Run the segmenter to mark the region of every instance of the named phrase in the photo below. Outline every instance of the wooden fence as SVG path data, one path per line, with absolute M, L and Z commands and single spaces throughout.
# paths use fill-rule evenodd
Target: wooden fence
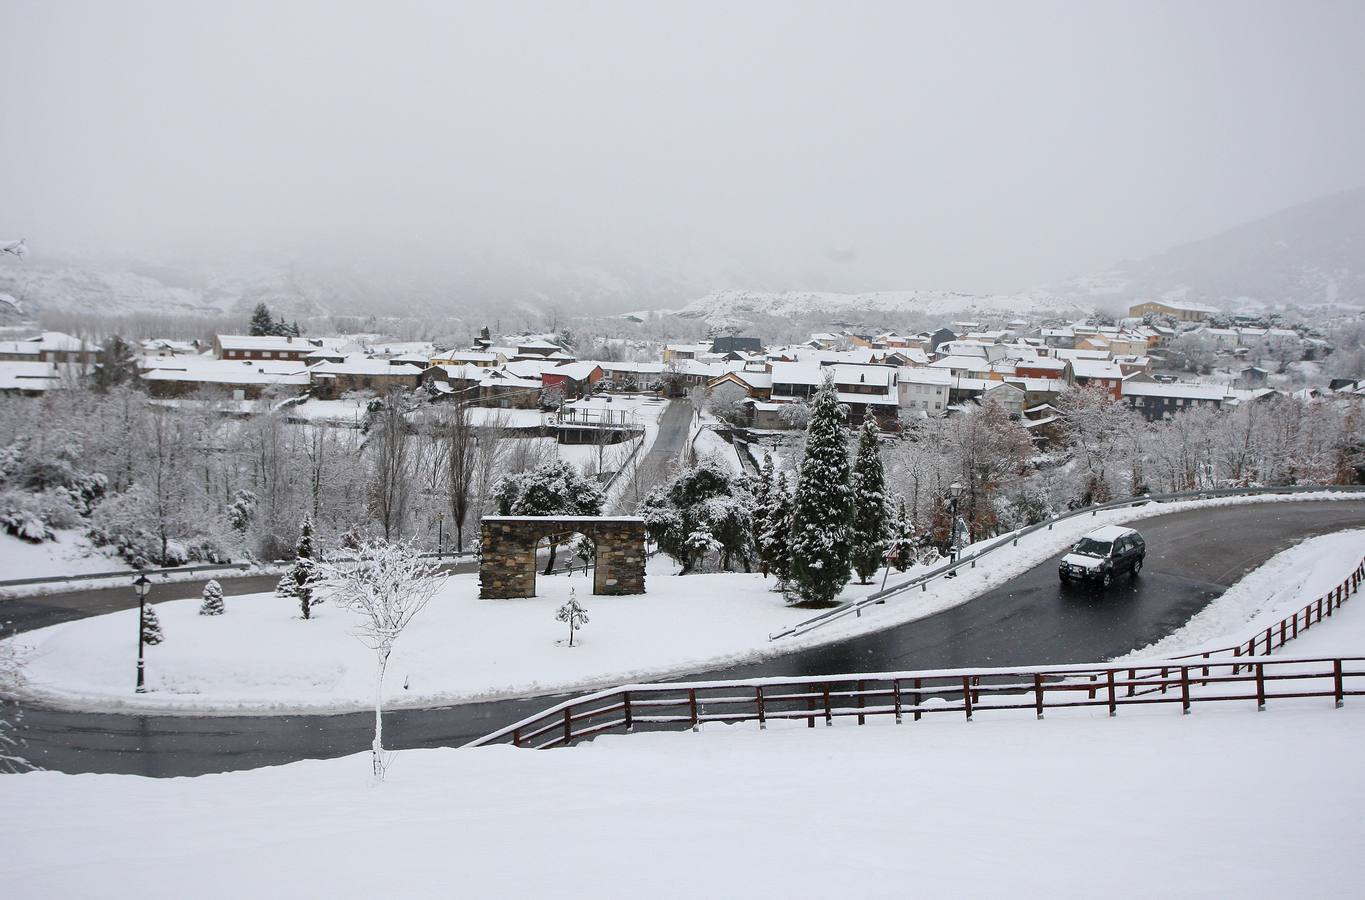
M 968 721 L 982 711 L 1031 709 L 1042 719 L 1046 709 L 1104 707 L 1113 716 L 1121 705 L 1179 704 L 1185 714 L 1195 705 L 1216 702 L 1254 702 L 1259 710 L 1274 700 L 1331 697 L 1339 708 L 1347 696 L 1365 696 L 1365 657 L 1294 659 L 1257 659 L 1331 616 L 1365 581 L 1364 560 L 1338 587 L 1240 645 L 1170 659 L 1124 665 L 1095 665 L 927 671 L 624 686 L 568 701 L 467 744 L 471 747 L 499 743 L 541 749 L 564 746 L 608 732 L 697 727 L 706 722 L 758 722 L 761 728 L 773 720 L 804 720 L 810 728 L 842 717 L 863 725 L 870 717 L 893 717 L 896 723 L 944 713 L 963 714 Z

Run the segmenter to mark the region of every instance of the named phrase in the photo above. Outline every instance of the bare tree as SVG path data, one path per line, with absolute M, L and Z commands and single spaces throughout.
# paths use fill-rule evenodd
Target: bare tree
M 457 404 L 444 426 L 445 448 L 445 461 L 447 465 L 447 486 L 452 523 L 456 531 L 456 552 L 464 552 L 464 526 L 472 504 L 474 484 L 479 467 L 478 439 L 471 410 L 465 402 Z
M 376 654 L 375 711 L 375 727 L 372 749 L 373 770 L 376 781 L 382 781 L 388 764 L 383 751 L 382 736 L 383 687 L 386 670 L 395 642 L 414 617 L 418 615 L 444 583 L 446 576 L 440 573 L 436 565 L 422 560 L 414 546 L 385 541 L 369 541 L 360 546 L 353 560 L 339 564 L 325 564 L 322 568 L 336 604 L 359 615 L 361 619 L 355 635 Z
M 379 522 L 385 540 L 390 540 L 401 530 L 406 519 L 411 498 L 412 445 L 406 415 L 407 407 L 406 398 L 401 391 L 392 391 L 387 396 L 371 421 L 371 474 L 369 494 L 371 510 Z

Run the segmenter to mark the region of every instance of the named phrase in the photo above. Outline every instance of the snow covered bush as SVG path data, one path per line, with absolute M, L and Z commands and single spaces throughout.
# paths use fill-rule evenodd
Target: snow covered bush
M 213 616 L 222 615 L 225 611 L 222 589 L 220 584 L 216 579 L 212 579 L 206 584 L 202 593 L 202 601 L 199 614 L 203 616 Z
M 644 500 L 639 511 L 650 537 L 662 551 L 676 560 L 682 567 L 680 574 L 689 574 L 712 555 L 719 557 L 721 568 L 729 570 L 736 557 L 749 572 L 753 545 L 752 523 L 754 500 L 743 479 L 732 474 L 726 465 L 713 455 L 704 455 L 692 466 L 683 469 L 668 483 L 656 487 Z
M 59 488 L 35 494 L 18 490 L 0 491 L 0 527 L 6 532 L 28 542 L 37 543 L 55 539 L 55 530 L 75 527 L 82 521 L 68 494 Z

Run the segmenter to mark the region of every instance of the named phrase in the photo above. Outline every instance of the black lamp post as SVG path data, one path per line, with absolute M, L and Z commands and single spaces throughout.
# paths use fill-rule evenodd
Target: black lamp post
M 444 539 L 443 536 L 443 528 L 444 512 L 438 512 L 438 559 L 443 558 Z
M 144 670 L 144 632 L 146 599 L 152 583 L 144 574 L 139 574 L 138 578 L 133 582 L 133 587 L 139 598 L 138 648 L 136 693 L 145 693 Z
M 964 491 L 963 485 L 955 480 L 948 488 L 950 503 L 950 561 L 956 562 L 959 548 L 958 541 L 958 507 L 959 501 Z

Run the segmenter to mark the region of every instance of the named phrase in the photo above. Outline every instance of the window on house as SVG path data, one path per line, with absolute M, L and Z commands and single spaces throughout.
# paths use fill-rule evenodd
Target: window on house
M 267 359 L 272 358 L 272 351 L 262 351 L 262 358 Z

